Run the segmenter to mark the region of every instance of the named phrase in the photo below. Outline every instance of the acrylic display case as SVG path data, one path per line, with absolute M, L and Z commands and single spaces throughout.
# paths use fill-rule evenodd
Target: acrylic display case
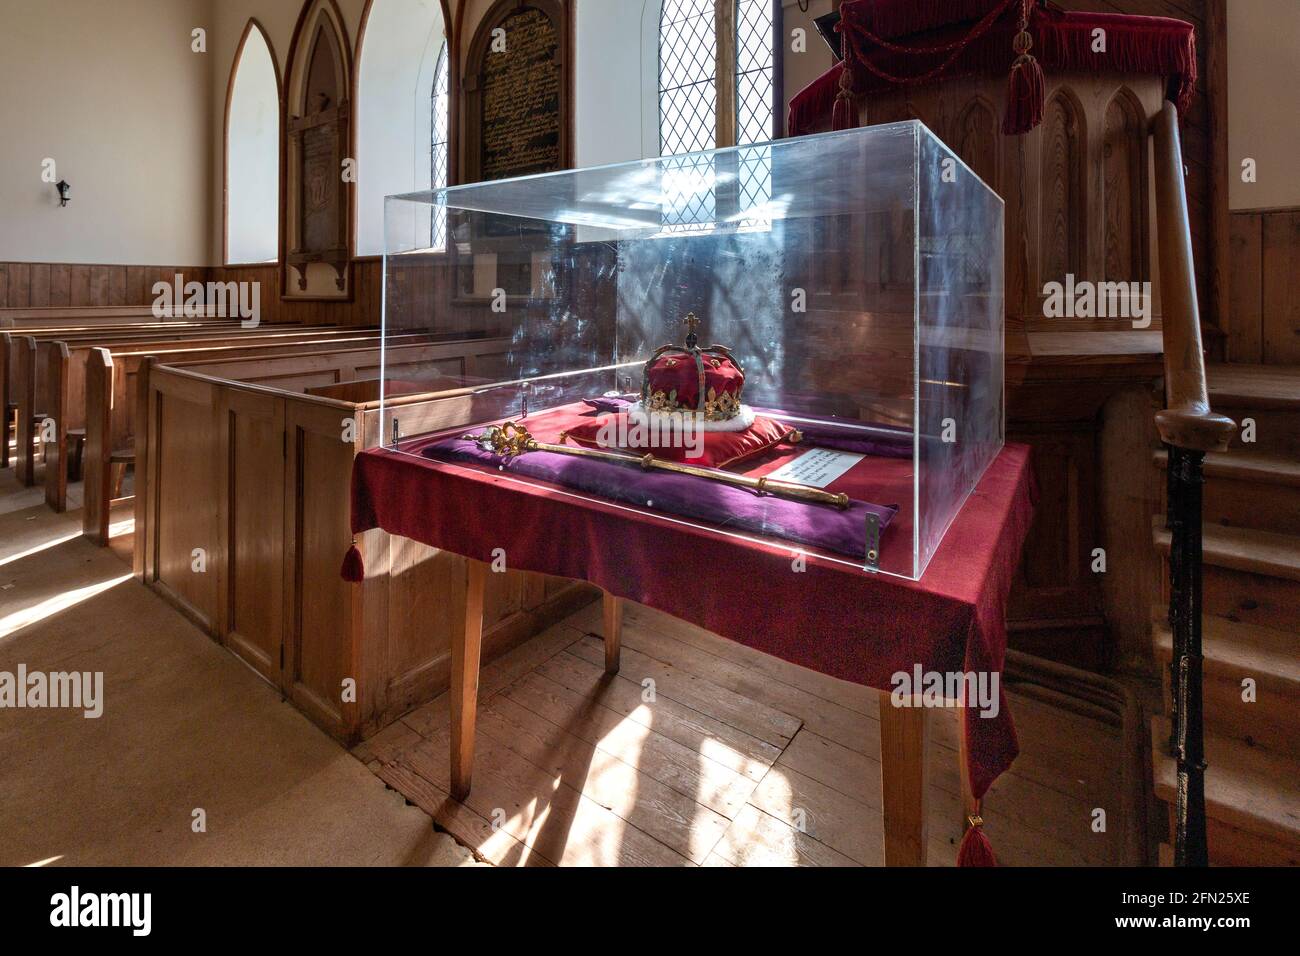
M 381 403 L 385 447 L 427 458 L 506 421 L 521 423 L 541 443 L 611 450 L 609 457 L 573 453 L 574 468 L 529 469 L 540 450 L 489 448 L 492 433 L 458 464 L 513 472 L 514 478 L 733 536 L 741 543 L 808 553 L 875 572 L 918 579 L 1004 439 L 1003 202 L 923 125 L 915 121 L 387 198 Z M 734 406 L 786 430 L 784 439 L 737 463 L 713 459 L 697 469 L 742 476 L 740 483 L 700 471 L 667 469 L 677 483 L 672 494 L 653 496 L 641 486 L 655 472 L 637 438 L 609 429 L 595 446 L 576 445 L 574 424 L 620 415 L 643 424 L 679 415 L 693 459 L 709 431 L 745 432 Z M 477 347 L 430 358 L 429 342 L 477 341 Z M 724 395 L 727 370 L 743 369 L 743 393 Z M 665 381 L 688 368 L 677 408 Z M 603 478 L 575 477 L 593 459 L 606 466 Z M 797 488 L 819 488 L 826 494 L 802 499 Z M 685 348 L 692 331 L 704 352 Z

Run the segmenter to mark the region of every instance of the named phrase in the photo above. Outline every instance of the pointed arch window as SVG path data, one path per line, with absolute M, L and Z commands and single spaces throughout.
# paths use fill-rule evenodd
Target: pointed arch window
M 279 77 L 269 45 L 259 25 L 250 20 L 241 39 L 232 70 L 227 103 L 225 157 L 225 264 L 237 264 L 274 261 L 278 258 L 279 200 Z
M 442 5 L 434 0 L 368 0 L 364 11 L 358 69 L 357 140 L 358 168 L 357 255 L 382 255 L 388 243 L 384 218 L 385 196 L 441 187 L 447 184 L 449 56 Z M 415 234 L 403 237 L 403 245 L 422 248 L 435 244 L 436 225 L 427 216 L 413 226 Z
M 448 44 L 444 39 L 436 62 L 431 100 L 431 116 L 430 185 L 432 189 L 445 188 L 449 183 L 449 165 L 450 161 L 449 140 L 450 84 Z M 431 226 L 430 247 L 435 250 L 446 249 L 446 207 L 436 206 L 433 212 Z

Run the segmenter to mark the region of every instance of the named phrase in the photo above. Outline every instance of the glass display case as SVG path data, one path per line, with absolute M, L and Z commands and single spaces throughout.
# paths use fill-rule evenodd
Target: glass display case
M 754 545 L 918 580 L 1004 438 L 1003 204 L 999 197 L 921 123 L 912 121 L 691 154 L 441 189 L 387 198 L 381 406 L 384 445 L 404 455 L 511 474 L 523 494 L 533 485 L 619 508 L 629 519 L 677 520 Z

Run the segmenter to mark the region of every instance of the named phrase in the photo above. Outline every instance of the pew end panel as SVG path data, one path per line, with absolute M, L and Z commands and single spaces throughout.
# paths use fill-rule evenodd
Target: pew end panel
M 258 381 L 234 381 L 208 373 L 241 364 L 241 373 L 274 381 L 294 380 L 293 362 L 304 363 L 307 378 L 319 371 L 319 356 L 274 356 L 260 369 L 237 362 L 168 366 L 146 358 L 137 371 L 136 560 L 141 578 L 183 610 L 210 635 L 240 657 L 327 732 L 348 745 L 368 736 L 449 688 L 451 641 L 464 622 L 465 559 L 373 530 L 357 539 L 368 569 L 365 581 L 351 585 L 340 578 L 340 561 L 352 541 L 348 506 L 353 458 L 379 438 L 379 407 L 289 391 Z M 596 590 L 574 582 L 514 571 L 490 577 L 485 615 L 484 649 L 489 658 L 504 653 L 598 596 Z M 487 368 L 505 348 L 499 339 L 411 346 L 438 363 L 455 359 L 462 377 L 474 356 Z M 427 415 L 440 404 L 416 395 L 402 400 L 405 416 Z M 189 562 L 198 541 L 210 541 L 205 572 L 196 574 Z M 340 358 L 348 374 L 363 374 L 375 356 Z

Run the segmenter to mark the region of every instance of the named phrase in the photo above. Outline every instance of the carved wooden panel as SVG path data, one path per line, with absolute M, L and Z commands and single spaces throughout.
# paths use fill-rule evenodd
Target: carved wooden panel
M 304 298 L 348 298 L 351 293 L 349 283 L 351 204 L 342 162 L 350 154 L 350 56 L 344 27 L 333 0 L 316 0 L 305 9 L 297 27 L 290 56 L 286 93 L 284 238 L 282 296 Z
M 1105 113 L 1102 148 L 1103 166 L 1104 276 L 1109 281 L 1144 281 L 1148 276 L 1145 266 L 1146 184 L 1145 145 L 1147 138 L 1139 107 L 1128 90 L 1121 90 L 1111 101 Z
M 998 120 L 991 106 L 982 99 L 977 98 L 971 101 L 957 118 L 949 144 L 974 172 L 995 191 L 1000 190 L 998 171 L 998 148 L 1001 136 Z
M 1067 273 L 1081 276 L 1084 272 L 1084 220 L 1086 209 L 1082 175 L 1083 135 L 1081 119 L 1074 98 L 1061 91 L 1046 104 L 1041 131 L 1041 158 L 1040 257 L 1042 282 L 1063 281 Z

